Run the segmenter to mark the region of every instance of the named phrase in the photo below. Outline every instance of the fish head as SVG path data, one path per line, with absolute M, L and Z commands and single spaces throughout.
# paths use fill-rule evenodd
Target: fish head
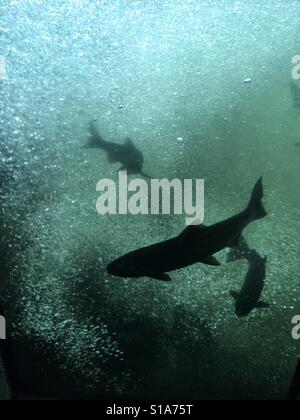
M 137 155 L 131 159 L 128 163 L 128 172 L 132 174 L 140 174 L 142 171 L 144 162 L 142 158 Z
M 140 165 L 135 162 L 130 162 L 126 168 L 129 175 L 136 175 L 141 173 L 142 171 L 143 165 Z
M 251 312 L 252 310 L 253 309 L 242 305 L 241 305 L 237 302 L 235 306 L 235 311 L 236 315 L 240 318 L 248 316 Z
M 130 257 L 125 256 L 118 259 L 114 261 L 107 266 L 107 270 L 108 274 L 118 277 L 123 278 L 131 278 L 138 277 L 138 269 L 135 264 L 134 261 L 129 258 Z
M 137 149 L 133 147 L 131 147 L 128 152 L 126 166 L 126 168 L 130 174 L 137 174 L 141 173 L 143 168 L 144 162 L 144 158 L 142 153 Z

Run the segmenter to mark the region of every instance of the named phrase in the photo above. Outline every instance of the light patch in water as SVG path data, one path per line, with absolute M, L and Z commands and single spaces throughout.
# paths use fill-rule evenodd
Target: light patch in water
M 2 56 L 0 56 L 0 80 L 4 79 L 6 76 L 6 61 L 4 57 Z

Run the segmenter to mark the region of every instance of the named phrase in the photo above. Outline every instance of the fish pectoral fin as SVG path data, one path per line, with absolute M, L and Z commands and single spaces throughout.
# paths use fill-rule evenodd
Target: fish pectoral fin
M 154 274 L 150 276 L 149 277 L 156 280 L 167 282 L 172 281 L 172 279 L 169 275 L 165 273 L 160 273 L 162 274 Z
M 221 266 L 221 263 L 213 256 L 207 256 L 209 257 L 202 258 L 200 261 L 201 263 L 212 266 Z
M 270 308 L 270 304 L 266 302 L 262 301 L 259 301 L 256 306 L 257 309 L 266 309 Z
M 239 300 L 240 296 L 240 293 L 236 291 L 231 290 L 230 293 L 230 294 L 236 301 Z

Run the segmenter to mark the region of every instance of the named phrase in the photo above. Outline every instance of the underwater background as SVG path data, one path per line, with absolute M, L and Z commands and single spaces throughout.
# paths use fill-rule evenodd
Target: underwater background
M 300 54 L 299 33 L 300 2 L 291 0 L 200 0 L 64 0 L 0 0 L 0 55 L 6 59 L 6 75 L 0 81 L 1 209 L 1 299 L 12 336 L 19 374 L 33 393 L 47 395 L 75 395 L 106 398 L 257 399 L 285 399 L 300 348 L 291 336 L 291 318 L 300 313 L 299 284 L 300 183 L 299 174 L 300 149 L 293 146 L 299 141 L 300 109 L 294 108 L 290 88 L 293 55 Z M 178 235 L 185 227 L 185 216 L 99 216 L 96 211 L 96 184 L 102 178 L 118 179 L 117 167 L 109 164 L 102 151 L 81 149 L 87 138 L 89 121 L 97 118 L 98 129 L 105 138 L 118 142 L 128 135 L 145 155 L 145 171 L 156 178 L 205 178 L 205 224 L 213 224 L 243 209 L 248 201 L 251 188 L 260 176 L 264 177 L 267 218 L 251 225 L 244 233 L 249 245 L 268 258 L 266 284 L 263 296 L 272 306 L 269 310 L 255 311 L 245 319 L 237 319 L 229 289 L 240 289 L 247 272 L 246 261 L 226 264 L 228 249 L 218 254 L 223 266 L 217 269 L 200 264 L 174 273 L 172 282 L 164 283 L 144 278 L 130 281 L 111 277 L 106 272 L 106 265 L 117 257 L 137 248 Z

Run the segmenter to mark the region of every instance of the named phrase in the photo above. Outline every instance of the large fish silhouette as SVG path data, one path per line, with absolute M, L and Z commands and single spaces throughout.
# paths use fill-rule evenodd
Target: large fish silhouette
M 227 247 L 231 247 L 238 246 L 244 229 L 252 222 L 258 219 L 264 218 L 267 214 L 262 204 L 263 192 L 262 177 L 256 184 L 253 190 L 250 201 L 246 209 L 234 216 L 224 221 L 208 227 L 202 225 L 198 226 L 190 226 L 183 231 L 178 237 L 150 246 L 132 252 L 118 259 L 107 266 L 107 270 L 109 274 L 119 277 L 126 278 L 148 277 L 159 280 L 166 281 L 172 280 L 167 273 L 198 263 L 202 263 L 214 266 L 221 265 L 213 255 Z

